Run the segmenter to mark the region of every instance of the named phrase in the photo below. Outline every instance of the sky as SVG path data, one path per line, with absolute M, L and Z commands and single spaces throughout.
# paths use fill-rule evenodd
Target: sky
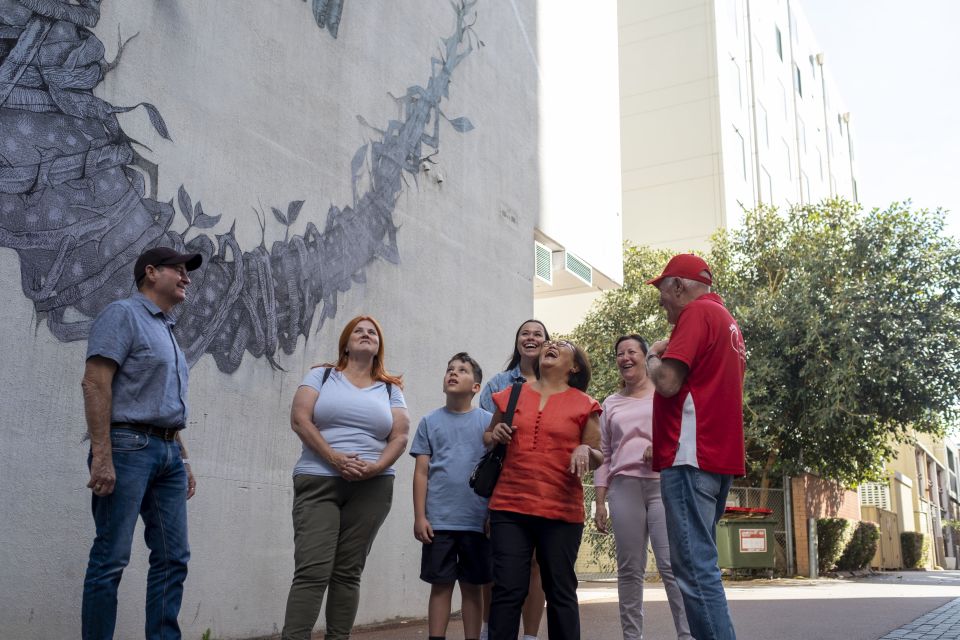
M 792 0 L 800 6 L 825 56 L 825 63 L 851 116 L 850 125 L 853 138 L 859 199 L 867 209 L 910 198 L 917 207 L 949 209 L 947 232 L 960 238 L 960 56 L 960 0 Z

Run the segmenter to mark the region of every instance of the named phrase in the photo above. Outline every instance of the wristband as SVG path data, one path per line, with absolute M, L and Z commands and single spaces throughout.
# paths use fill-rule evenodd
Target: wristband
M 187 458 L 182 458 L 182 463 L 185 465 L 190 465 L 190 460 Z

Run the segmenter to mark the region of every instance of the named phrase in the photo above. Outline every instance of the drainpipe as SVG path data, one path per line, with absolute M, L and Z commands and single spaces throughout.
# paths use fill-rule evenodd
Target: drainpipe
M 751 136 L 753 151 L 753 177 L 754 207 L 761 202 L 760 173 L 759 140 L 757 122 L 757 110 L 754 71 L 753 44 L 751 10 L 751 0 L 745 0 L 746 14 L 748 50 L 749 61 L 748 65 L 751 115 Z
M 848 145 L 848 150 L 851 186 L 851 193 L 854 204 L 859 201 L 857 192 L 855 175 L 854 170 L 854 159 L 852 143 L 852 138 L 850 128 L 850 112 L 845 112 L 842 116 L 845 126 Z
M 827 169 L 827 176 L 829 195 L 831 199 L 835 196 L 832 175 L 830 133 L 829 131 L 830 125 L 827 114 L 827 110 L 826 89 L 824 71 L 824 64 L 825 54 L 821 52 L 815 55 L 816 62 L 820 69 L 822 92 L 822 101 L 824 118 L 823 120 L 826 145 Z
M 794 552 L 793 548 L 794 540 L 792 505 L 792 485 L 790 476 L 784 474 L 783 481 L 784 510 L 785 548 L 787 576 L 792 577 L 795 573 Z

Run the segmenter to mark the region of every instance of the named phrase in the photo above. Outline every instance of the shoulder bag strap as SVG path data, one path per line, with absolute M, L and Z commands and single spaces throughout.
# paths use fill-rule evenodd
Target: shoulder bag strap
M 518 400 L 523 384 L 521 381 L 515 381 L 512 386 L 511 392 L 505 412 L 503 416 L 503 420 L 508 426 L 512 422 Z

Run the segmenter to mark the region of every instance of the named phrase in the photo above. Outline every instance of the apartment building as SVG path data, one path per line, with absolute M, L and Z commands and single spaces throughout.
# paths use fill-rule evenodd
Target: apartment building
M 710 237 L 718 229 L 736 227 L 743 211 L 764 203 L 784 208 L 837 196 L 858 200 L 852 119 L 830 74 L 829 55 L 819 46 L 797 0 L 619 0 L 618 7 L 619 38 L 620 128 L 623 238 L 635 244 L 678 250 L 707 251 Z M 551 301 L 536 299 L 536 310 L 554 327 L 571 329 L 586 312 L 601 286 Z M 578 220 L 587 234 L 594 223 L 592 214 Z M 596 155 L 583 161 L 596 163 Z

